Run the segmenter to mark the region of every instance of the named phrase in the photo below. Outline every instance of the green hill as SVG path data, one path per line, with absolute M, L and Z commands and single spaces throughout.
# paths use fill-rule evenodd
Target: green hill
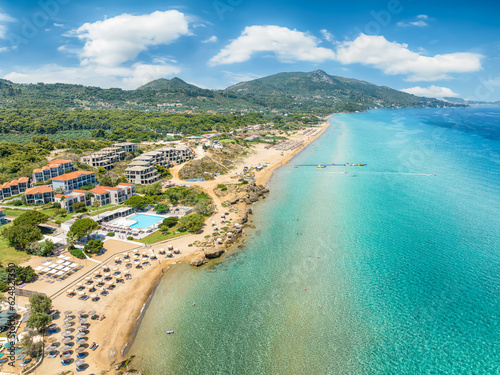
M 240 83 L 223 90 L 215 90 L 203 89 L 187 83 L 179 78 L 155 80 L 134 90 L 124 90 L 117 88 L 104 89 L 95 87 L 72 84 L 18 84 L 5 80 L 0 80 L 0 109 L 16 109 L 37 108 L 63 110 L 86 109 L 121 109 L 160 112 L 227 112 L 254 111 L 286 113 L 301 113 L 305 112 L 323 115 L 338 112 L 362 111 L 375 108 L 432 107 L 455 106 L 464 105 L 419 97 L 386 87 L 379 86 L 363 81 L 329 75 L 320 69 L 312 72 L 281 73 L 247 82 Z

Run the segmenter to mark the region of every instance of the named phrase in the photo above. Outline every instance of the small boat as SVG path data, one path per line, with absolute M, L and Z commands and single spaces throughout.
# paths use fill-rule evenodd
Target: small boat
M 365 166 L 367 164 L 356 164 L 359 166 Z
M 317 168 L 325 168 L 325 166 L 320 164 L 320 165 L 317 166 Z
M 172 330 L 168 330 L 167 329 L 166 334 L 172 334 L 175 332 Z

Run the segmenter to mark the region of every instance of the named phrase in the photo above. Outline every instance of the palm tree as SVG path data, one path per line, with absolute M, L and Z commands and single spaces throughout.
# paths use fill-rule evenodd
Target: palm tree
M 99 218 L 98 209 L 100 206 L 101 205 L 99 200 L 95 200 L 92 205 L 93 205 L 94 208 L 95 206 L 97 213 L 97 218 Z

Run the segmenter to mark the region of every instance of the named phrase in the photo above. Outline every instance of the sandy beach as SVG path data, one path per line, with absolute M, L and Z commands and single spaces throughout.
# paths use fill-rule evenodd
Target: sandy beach
M 29 290 L 35 290 L 53 297 L 53 307 L 61 312 L 68 310 L 76 311 L 83 310 L 95 310 L 98 314 L 107 316 L 103 321 L 91 321 L 88 336 L 88 343 L 96 342 L 100 347 L 94 351 L 89 350 L 86 359 L 88 367 L 84 373 L 98 373 L 103 370 L 111 370 L 110 373 L 115 373 L 114 367 L 128 356 L 121 355 L 123 348 L 128 345 L 134 331 L 140 321 L 141 311 L 158 284 L 163 274 L 175 263 L 190 261 L 201 253 L 202 249 L 192 245 L 195 241 L 203 241 L 207 234 L 212 235 L 212 228 L 207 223 L 201 233 L 180 237 L 150 246 L 111 239 L 105 241 L 105 254 L 92 260 L 78 261 L 84 267 L 65 281 L 50 284 L 40 281 L 29 286 Z M 218 176 L 215 180 L 191 183 L 202 188 L 212 197 L 217 208 L 215 213 L 206 223 L 216 219 L 221 212 L 230 211 L 229 217 L 235 224 L 240 218 L 242 210 L 224 207 L 220 198 L 215 195 L 213 190 L 218 184 L 236 183 L 235 175 L 244 167 L 267 163 L 267 167 L 255 174 L 256 184 L 266 185 L 276 169 L 283 165 L 326 131 L 329 124 L 326 119 L 314 135 L 305 137 L 300 133 L 292 135 L 289 139 L 303 141 L 300 147 L 287 151 L 281 151 L 263 144 L 258 144 L 253 147 L 254 152 L 250 153 L 238 166 L 225 175 Z M 98 302 L 82 301 L 76 297 L 68 298 L 65 291 L 84 281 L 96 271 L 108 265 L 112 268 L 117 266 L 121 272 L 125 271 L 124 263 L 115 265 L 115 256 L 122 258 L 124 252 L 147 251 L 150 255 L 158 253 L 160 248 L 166 248 L 169 244 L 182 252 L 169 259 L 162 255 L 141 270 L 133 267 L 131 271 L 132 279 L 116 285 L 116 288 Z M 66 370 L 74 370 L 74 365 L 62 366 L 58 358 L 51 359 L 45 358 L 43 362 L 33 373 L 38 374 L 56 374 Z M 177 178 L 180 165 L 171 169 L 173 176 L 172 181 L 176 183 L 185 183 Z M 34 257 L 24 265 L 38 266 L 41 262 L 42 258 Z M 21 298 L 18 303 L 22 307 L 27 300 Z M 61 326 L 63 317 L 54 322 Z M 58 332 L 58 340 L 62 338 Z

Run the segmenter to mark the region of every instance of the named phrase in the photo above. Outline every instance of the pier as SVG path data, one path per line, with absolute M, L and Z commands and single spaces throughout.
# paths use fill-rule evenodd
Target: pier
M 296 167 L 312 167 L 325 166 L 323 167 L 330 166 L 348 166 L 346 167 L 353 166 L 366 166 L 366 164 L 361 164 L 363 163 L 355 164 L 346 163 L 342 164 L 305 164 L 293 165 Z

